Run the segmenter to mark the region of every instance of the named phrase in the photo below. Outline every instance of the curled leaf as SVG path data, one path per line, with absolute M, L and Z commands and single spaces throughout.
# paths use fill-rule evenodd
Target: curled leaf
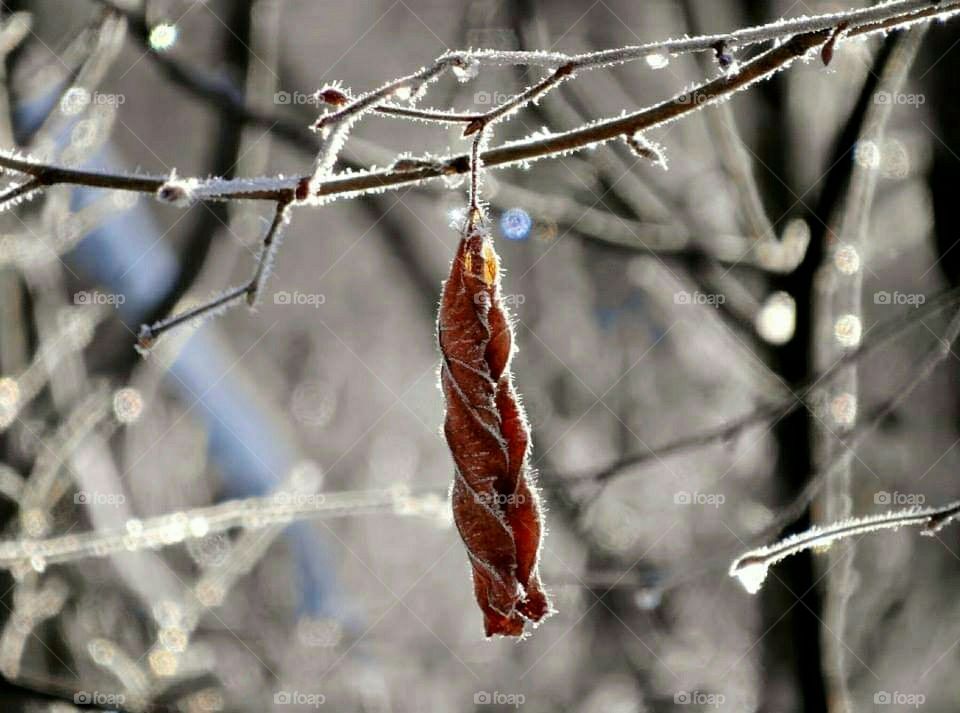
M 486 635 L 523 636 L 526 621 L 538 622 L 552 611 L 538 575 L 538 559 L 543 528 L 538 493 L 532 485 L 528 461 L 529 433 L 525 417 L 514 390 L 509 365 L 513 349 L 512 327 L 500 299 L 499 261 L 488 235 L 474 228 L 461 240 L 443 291 L 438 320 L 438 336 L 442 356 L 441 383 L 447 406 L 444 431 L 455 465 L 452 499 L 454 518 L 470 559 L 476 599 L 484 615 Z

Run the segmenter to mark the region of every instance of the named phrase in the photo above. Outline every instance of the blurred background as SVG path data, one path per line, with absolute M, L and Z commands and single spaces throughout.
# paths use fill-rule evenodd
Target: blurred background
M 788 532 L 851 515 L 946 502 L 958 496 L 958 356 L 952 352 L 851 451 L 843 444 L 915 375 L 954 311 L 923 308 L 958 279 L 960 25 L 949 22 L 838 44 L 832 62 L 799 62 L 770 81 L 645 135 L 660 145 L 669 170 L 633 154 L 625 143 L 487 173 L 484 188 L 519 349 L 512 366 L 533 430 L 532 458 L 547 511 L 541 571 L 558 611 L 522 642 L 484 639 L 466 557 L 445 502 L 453 468 L 442 434 L 434 313 L 467 198 L 461 177 L 295 211 L 261 305 L 173 331 L 145 358 L 134 350 L 138 328 L 247 280 L 273 206 L 255 201 L 168 206 L 140 194 L 59 185 L 0 215 L 0 513 L 5 527 L 0 552 L 0 706 L 5 710 L 356 711 L 765 711 L 956 710 L 960 632 L 960 542 L 955 528 L 928 539 L 906 531 L 855 539 L 780 563 L 755 597 L 726 574 L 732 558 L 755 543 L 816 471 L 826 473 L 826 488 Z M 586 52 L 865 6 L 864 2 L 707 0 L 565 2 L 480 0 L 341 3 L 300 0 L 3 0 L 0 33 L 0 146 L 52 164 L 151 175 L 248 177 L 306 173 L 318 145 L 307 127 L 321 111 L 311 93 L 337 80 L 357 94 L 428 64 L 447 50 L 473 47 Z M 720 63 L 712 54 L 660 56 L 580 76 L 495 129 L 492 144 L 637 110 L 729 70 L 759 50 L 730 47 Z M 389 165 L 399 156 L 466 152 L 461 130 L 368 114 L 351 135 L 337 170 Z M 540 70 L 508 67 L 433 84 L 423 106 L 482 112 L 541 78 Z M 276 493 L 313 516 L 292 519 L 262 506 Z M 874 350 L 856 351 L 890 323 L 902 326 Z

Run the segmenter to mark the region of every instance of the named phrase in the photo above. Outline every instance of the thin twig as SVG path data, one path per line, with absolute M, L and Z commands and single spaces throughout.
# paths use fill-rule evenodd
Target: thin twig
M 466 232 L 470 233 L 478 223 L 482 221 L 483 215 L 479 197 L 480 189 L 480 172 L 482 167 L 481 148 L 484 138 L 484 133 L 482 129 L 473 139 L 471 150 L 471 163 Z
M 316 193 L 316 183 L 330 174 L 352 126 L 364 113 L 373 110 L 387 98 L 404 94 L 409 99 L 415 98 L 418 93 L 450 67 L 460 64 L 460 60 L 453 57 L 439 59 L 432 65 L 406 76 L 389 82 L 378 89 L 370 92 L 349 103 L 341 109 L 322 115 L 313 125 L 313 129 L 319 133 L 321 138 L 321 146 L 314 163 L 313 171 L 308 183 L 310 196 Z
M 0 209 L 4 209 L 8 207 L 8 203 L 17 203 L 22 198 L 34 191 L 42 187 L 42 183 L 38 179 L 34 178 L 23 183 L 13 186 L 5 192 L 0 194 Z
M 413 107 L 407 107 L 391 104 L 382 104 L 375 109 L 377 113 L 404 118 L 422 121 L 448 124 L 463 123 L 471 123 L 483 118 L 483 114 L 471 113 L 467 114 L 429 109 L 421 109 Z
M 143 351 L 149 351 L 155 344 L 157 339 L 164 333 L 196 318 L 201 317 L 216 309 L 230 307 L 250 291 L 250 286 L 248 284 L 226 290 L 218 297 L 211 301 L 156 322 L 151 325 L 141 325 L 138 337 L 138 348 Z
M 289 219 L 289 204 L 282 202 L 278 202 L 273 220 L 264 237 L 254 273 L 248 285 L 247 302 L 250 307 L 255 305 L 269 274 L 279 242 L 281 228 Z
M 508 100 L 470 123 L 464 130 L 463 135 L 468 136 L 481 131 L 489 125 L 501 120 L 544 95 L 564 81 L 573 77 L 574 67 L 573 62 L 562 65 L 544 79 Z
M 245 296 L 248 306 L 252 307 L 256 305 L 270 272 L 280 241 L 281 229 L 288 222 L 290 202 L 278 201 L 273 219 L 263 239 L 261 249 L 258 255 L 252 277 L 245 285 L 227 290 L 208 301 L 193 307 L 181 313 L 170 316 L 151 325 L 141 325 L 138 338 L 138 348 L 144 353 L 153 347 L 162 334 L 187 322 L 209 316 L 213 313 L 239 304 L 241 298 Z

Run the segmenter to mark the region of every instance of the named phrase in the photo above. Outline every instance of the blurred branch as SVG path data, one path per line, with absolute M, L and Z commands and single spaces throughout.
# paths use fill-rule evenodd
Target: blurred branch
M 36 627 L 46 620 L 59 614 L 68 598 L 69 590 L 66 583 L 58 578 L 47 578 L 40 587 L 37 581 L 24 582 L 14 590 L 14 607 L 0 637 L 0 671 L 7 680 L 16 679 L 20 675 L 22 656 L 28 640 Z
M 75 404 L 53 434 L 43 440 L 43 450 L 39 453 L 19 499 L 21 526 L 30 537 L 48 533 L 50 522 L 49 511 L 57 502 L 66 490 L 63 474 L 66 463 L 73 453 L 112 412 L 112 393 L 101 383 Z
M 951 347 L 960 335 L 960 310 L 951 319 L 942 338 L 928 350 L 919 364 L 913 376 L 905 383 L 895 395 L 882 404 L 872 417 L 852 431 L 848 439 L 843 441 L 832 461 L 816 472 L 810 474 L 809 479 L 802 489 L 786 507 L 782 508 L 772 523 L 759 534 L 757 538 L 770 537 L 800 518 L 823 486 L 827 475 L 838 461 L 846 457 L 848 451 L 856 451 L 868 435 L 906 400 L 919 384 L 926 380 L 935 369 L 951 352 Z
M 850 345 L 843 342 L 838 331 L 840 325 L 865 322 L 862 295 L 865 265 L 863 256 L 868 254 L 867 234 L 880 173 L 864 161 L 854 161 L 843 202 L 828 220 L 823 262 L 814 279 L 813 346 L 815 369 L 822 370 L 843 357 Z M 852 516 L 854 451 L 843 444 L 841 438 L 856 422 L 860 398 L 858 363 L 816 391 L 827 406 L 825 416 L 812 419 L 814 461 L 816 470 L 825 471 L 825 519 L 835 521 Z M 832 553 L 827 560 L 824 612 L 824 675 L 829 686 L 831 698 L 837 701 L 840 709 L 852 710 L 847 649 L 840 642 L 847 634 L 847 607 L 854 588 L 856 542 L 852 542 L 843 554 Z M 896 94 L 901 91 L 923 40 L 927 27 L 920 27 L 891 37 L 894 47 L 880 69 L 875 92 Z M 881 145 L 892 113 L 892 106 L 874 101 L 866 110 L 856 143 L 857 149 Z
M 811 404 L 814 389 L 864 358 L 880 346 L 915 325 L 926 316 L 960 303 L 960 288 L 953 288 L 935 296 L 922 306 L 882 323 L 875 327 L 859 347 L 846 353 L 828 369 L 794 388 L 797 393 L 787 402 L 765 405 L 722 426 L 675 440 L 642 452 L 625 456 L 599 471 L 573 476 L 557 476 L 573 485 L 588 482 L 605 482 L 617 477 L 630 468 L 654 459 L 658 460 L 677 453 L 730 440 L 751 426 L 773 419 L 779 420 L 802 406 Z
M 443 524 L 449 521 L 448 505 L 443 497 L 446 491 L 431 490 L 411 494 L 399 488 L 383 491 L 342 492 L 319 494 L 276 492 L 271 495 L 223 503 L 140 520 L 129 521 L 125 532 L 105 530 L 75 535 L 65 535 L 51 538 L 0 541 L 0 568 L 20 571 L 43 570 L 47 565 L 73 561 L 89 557 L 102 557 L 114 553 L 154 549 L 237 528 L 257 529 L 315 517 L 338 517 L 377 513 L 392 513 L 397 515 L 424 517 Z
M 69 318 L 60 320 L 56 335 L 43 340 L 29 366 L 16 377 L 0 377 L 0 434 L 14 423 L 23 407 L 39 394 L 49 380 L 49 373 L 63 360 L 74 354 L 83 350 L 92 340 L 96 326 L 105 319 L 109 311 L 109 307 L 94 306 L 70 314 Z
M 241 92 L 231 83 L 219 77 L 201 74 L 193 65 L 179 61 L 166 54 L 154 50 L 149 41 L 150 29 L 143 14 L 130 11 L 110 0 L 97 0 L 101 5 L 126 18 L 130 35 L 150 59 L 173 84 L 186 90 L 196 97 L 208 102 L 221 110 L 230 112 L 234 120 L 266 130 L 277 137 L 299 147 L 307 146 L 314 152 L 317 147 L 316 138 L 305 126 L 282 115 L 271 113 L 245 103 Z

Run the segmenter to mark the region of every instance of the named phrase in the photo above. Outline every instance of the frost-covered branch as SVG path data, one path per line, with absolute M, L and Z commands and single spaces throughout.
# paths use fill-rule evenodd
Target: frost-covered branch
M 724 75 L 664 102 L 625 116 L 598 121 L 570 131 L 509 142 L 483 152 L 481 158 L 485 168 L 503 167 L 566 154 L 667 123 L 707 105 L 719 102 L 759 81 L 769 77 L 830 38 L 831 30 L 839 20 L 850 23 L 843 39 L 875 33 L 940 16 L 946 18 L 960 11 L 960 0 L 945 2 L 909 0 L 839 15 L 827 15 L 806 19 L 813 26 L 826 28 L 795 36 L 742 65 L 738 72 Z M 317 182 L 313 197 L 327 201 L 337 198 L 353 197 L 470 171 L 469 153 L 422 161 L 416 170 L 381 169 L 333 176 Z M 69 184 L 155 194 L 167 181 L 166 177 L 114 174 L 53 166 L 9 154 L 0 156 L 0 167 L 37 178 L 43 186 Z M 297 186 L 310 176 L 223 180 L 219 179 L 199 180 L 195 195 L 197 200 L 294 200 Z M 497 60 L 501 64 L 514 64 L 544 56 L 550 58 L 545 67 L 554 64 L 558 56 L 535 53 L 504 53 L 477 51 L 469 54 L 485 61 L 509 55 L 518 55 L 509 62 Z M 395 90 L 409 85 L 419 73 L 384 86 L 375 93 L 380 97 L 385 96 L 389 87 Z M 781 34 L 772 34 L 770 26 L 762 33 L 769 39 L 781 39 L 790 33 L 791 23 L 783 23 Z
M 233 180 L 117 175 L 44 164 L 13 154 L 0 154 L 0 167 L 29 178 L 1 195 L 9 205 L 48 186 L 64 184 L 152 193 L 162 201 L 184 206 L 199 200 L 269 199 L 277 205 L 276 215 L 265 237 L 253 276 L 246 285 L 230 290 L 193 309 L 141 329 L 140 348 L 148 348 L 162 332 L 199 317 L 210 316 L 238 303 L 243 296 L 254 306 L 279 243 L 279 230 L 287 221 L 290 204 L 321 204 L 337 198 L 355 197 L 389 188 L 471 171 L 471 221 L 480 214 L 476 199 L 477 166 L 504 167 L 548 157 L 557 157 L 623 137 L 643 156 L 663 162 L 659 152 L 651 148 L 641 133 L 718 102 L 769 77 L 822 44 L 829 43 L 831 52 L 842 27 L 844 39 L 909 25 L 934 16 L 946 17 L 960 10 L 960 0 L 949 2 L 902 0 L 864 10 L 777 23 L 732 35 L 661 43 L 659 51 L 673 53 L 708 49 L 725 57 L 737 47 L 775 39 L 779 44 L 737 67 L 708 82 L 651 107 L 619 117 L 595 121 L 559 134 L 535 135 L 482 152 L 491 125 L 516 113 L 581 71 L 613 65 L 652 55 L 654 44 L 579 55 L 557 65 L 547 77 L 503 103 L 468 122 L 463 135 L 476 135 L 469 155 L 403 160 L 384 170 L 334 174 L 334 168 L 353 125 L 366 113 L 384 108 L 403 117 L 456 122 L 468 117 L 412 107 L 431 83 L 451 68 L 463 82 L 472 78 L 483 64 L 523 64 L 552 66 L 557 56 L 550 53 L 506 53 L 483 50 L 447 53 L 432 64 L 353 99 L 336 84 L 320 90 L 316 97 L 332 109 L 321 116 L 314 126 L 321 140 L 311 173 L 307 176 Z M 107 57 L 115 51 L 127 23 L 117 22 L 101 52 Z M 409 108 L 397 107 L 391 99 L 412 103 Z
M 477 73 L 480 67 L 527 66 L 554 69 L 567 64 L 577 69 L 603 68 L 642 59 L 698 52 L 712 52 L 718 56 L 728 56 L 740 49 L 763 43 L 781 41 L 795 34 L 830 29 L 854 25 L 864 31 L 877 31 L 903 22 L 905 17 L 915 15 L 917 19 L 954 10 L 954 3 L 946 3 L 941 0 L 896 0 L 867 8 L 782 20 L 726 33 L 672 39 L 614 49 L 572 55 L 550 51 L 459 50 L 443 54 L 433 65 L 452 61 L 459 78 L 465 81 Z M 284 116 L 250 108 L 238 100 L 236 92 L 222 81 L 199 72 L 196 67 L 152 50 L 149 41 L 149 28 L 143 15 L 132 11 L 112 0 L 97 1 L 128 20 L 131 34 L 150 58 L 172 81 L 198 96 L 231 110 L 239 119 L 261 127 L 285 139 L 303 140 L 307 138 L 299 128 Z M 430 121 L 471 121 L 478 116 L 441 116 L 445 113 L 380 104 L 375 111 Z
M 766 578 L 769 568 L 787 557 L 807 550 L 828 548 L 834 543 L 843 539 L 887 529 L 898 529 L 905 526 L 917 526 L 922 528 L 921 535 L 933 536 L 942 528 L 960 516 L 960 500 L 940 507 L 921 509 L 914 508 L 877 515 L 849 519 L 824 527 L 813 527 L 806 531 L 789 537 L 775 544 L 748 551 L 733 562 L 729 570 L 730 576 L 737 578 L 749 593 L 758 592 Z
M 857 34 L 879 31 L 909 21 L 955 11 L 957 4 L 936 0 L 899 0 L 877 4 L 872 7 L 778 21 L 732 32 L 668 40 L 602 51 L 571 55 L 556 52 L 482 50 L 452 53 L 458 56 L 466 55 L 483 65 L 496 66 L 520 65 L 552 68 L 571 63 L 574 69 L 608 67 L 654 56 L 676 55 L 700 52 L 716 52 L 722 46 L 727 52 L 757 44 L 780 41 L 793 35 L 831 30 L 843 25 L 847 28 L 854 28 Z
M 31 193 L 41 188 L 42 184 L 38 179 L 34 178 L 18 184 L 13 185 L 5 191 L 0 194 L 0 207 L 5 210 L 14 207 L 30 196 Z
M 709 104 L 717 102 L 754 83 L 770 76 L 827 39 L 825 33 L 799 36 L 745 64 L 737 75 L 725 75 L 669 100 L 626 116 L 598 121 L 570 131 L 511 142 L 483 152 L 480 157 L 484 167 L 504 167 L 551 156 L 563 155 L 667 123 Z M 353 197 L 450 175 L 468 173 L 471 160 L 467 154 L 425 161 L 415 170 L 385 169 L 331 177 L 311 183 L 313 175 L 289 178 L 195 180 L 191 187 L 191 197 L 196 200 L 256 199 L 278 201 L 297 199 L 297 188 L 306 185 L 313 200 L 326 202 L 336 197 Z M 133 191 L 156 194 L 168 184 L 168 178 L 111 174 L 45 165 L 16 155 L 0 154 L 0 167 L 32 176 L 45 186 L 65 184 Z

